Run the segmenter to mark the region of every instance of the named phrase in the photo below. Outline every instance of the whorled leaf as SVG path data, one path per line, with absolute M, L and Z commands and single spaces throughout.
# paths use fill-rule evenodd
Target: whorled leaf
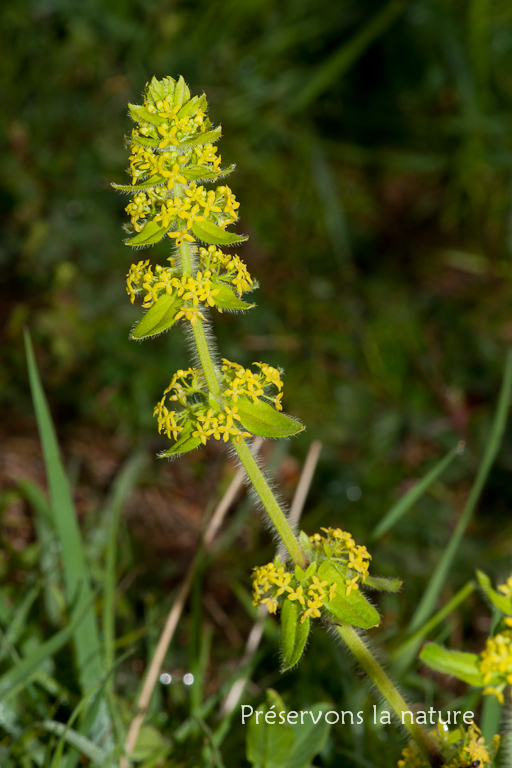
M 140 123 L 147 122 L 153 125 L 158 126 L 166 122 L 165 118 L 161 117 L 156 113 L 150 112 L 146 107 L 139 105 L 128 104 L 128 109 L 133 120 Z
M 126 241 L 128 245 L 135 246 L 145 246 L 157 243 L 165 236 L 169 228 L 168 226 L 164 226 L 161 222 L 157 222 L 153 220 L 149 220 L 145 225 L 141 232 L 138 233 L 134 236 Z
M 401 580 L 394 578 L 371 576 L 367 576 L 365 580 L 365 586 L 380 591 L 384 591 L 394 593 L 400 591 L 403 583 Z
M 303 653 L 310 631 L 310 621 L 307 617 L 302 623 L 300 620 L 300 612 L 298 603 L 285 599 L 281 609 L 281 635 L 282 671 L 286 671 L 298 663 Z
M 161 295 L 158 299 L 147 311 L 134 327 L 131 333 L 130 339 L 139 340 L 157 335 L 163 332 L 169 328 L 174 324 L 181 305 L 181 299 L 176 295 L 171 295 L 166 293 Z
M 201 441 L 199 436 L 193 436 L 192 433 L 196 425 L 188 423 L 184 428 L 182 432 L 180 433 L 179 438 L 171 448 L 158 454 L 158 458 L 169 458 L 192 451 L 200 445 Z
M 180 169 L 180 174 L 189 181 L 214 181 L 231 173 L 234 168 L 233 165 L 222 168 L 216 170 L 208 169 L 203 165 L 188 165 Z
M 213 298 L 216 306 L 222 309 L 235 310 L 245 310 L 253 308 L 255 305 L 244 301 L 239 298 L 232 289 L 222 282 L 212 282 L 212 289 L 216 289 L 218 291 Z
M 435 643 L 428 643 L 422 649 L 420 653 L 420 659 L 430 668 L 442 673 L 453 676 L 460 680 L 474 686 L 479 687 L 484 686 L 484 680 L 479 668 L 479 658 L 477 654 L 470 653 L 447 649 Z
M 226 231 L 214 223 L 207 220 L 202 222 L 194 221 L 192 224 L 192 230 L 195 236 L 200 240 L 208 244 L 229 245 L 243 242 L 249 238 L 234 234 Z
M 476 572 L 478 583 L 492 604 L 496 606 L 500 611 L 502 613 L 508 616 L 512 616 L 512 598 L 506 596 L 501 594 L 492 587 L 489 577 L 484 573 L 478 570 Z
M 238 411 L 238 415 L 243 427 L 254 435 L 270 438 L 276 438 L 293 436 L 304 430 L 304 426 L 296 419 L 288 415 L 277 410 L 267 403 L 263 401 L 259 401 L 255 403 L 247 398 L 242 397 L 237 401 Z
M 125 185 L 113 183 L 110 185 L 117 190 L 130 193 L 163 185 L 167 181 L 164 177 L 158 174 L 155 174 L 146 180 L 135 184 Z
M 335 582 L 337 587 L 335 597 L 330 601 L 324 599 L 324 607 L 334 620 L 341 621 L 363 629 L 368 629 L 379 625 L 380 621 L 379 613 L 375 608 L 366 598 L 359 589 L 351 589 L 347 597 L 346 592 L 346 574 L 345 569 L 339 568 L 326 559 L 319 567 L 318 572 L 319 579 Z
M 206 143 L 214 143 L 221 137 L 222 131 L 221 125 L 213 129 L 202 133 L 195 136 L 191 139 L 186 139 L 178 145 L 182 148 L 185 148 L 189 146 L 195 146 L 202 145 Z

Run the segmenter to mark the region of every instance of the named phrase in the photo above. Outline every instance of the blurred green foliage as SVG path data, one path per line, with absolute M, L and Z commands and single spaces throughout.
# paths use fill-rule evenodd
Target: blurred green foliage
M 0 74 L 3 90 L 0 201 L 2 220 L 0 306 L 1 331 L 0 396 L 8 428 L 15 429 L 31 408 L 20 332 L 25 324 L 31 328 L 43 379 L 59 429 L 71 431 L 83 423 L 147 446 L 153 438 L 152 409 L 174 369 L 188 365 L 188 351 L 176 332 L 139 346 L 127 341 L 128 331 L 139 316 L 124 294 L 124 277 L 134 254 L 123 244 L 124 200 L 110 189 L 110 181 L 124 182 L 128 154 L 120 138 L 131 129 L 125 103 L 137 100 L 149 77 L 183 74 L 193 93 L 207 92 L 213 122 L 224 125 L 220 151 L 225 162 L 238 164 L 229 182 L 242 206 L 238 231 L 251 235 L 240 253 L 261 285 L 251 315 L 215 318 L 221 354 L 246 364 L 258 358 L 285 368 L 285 408 L 308 424 L 308 432 L 289 446 L 301 458 L 313 436 L 326 442 L 304 525 L 310 532 L 326 522 L 347 526 L 361 543 L 399 496 L 462 438 L 467 450 L 373 553 L 378 571 L 409 578 L 404 594 L 384 597 L 385 629 L 392 645 L 395 629 L 407 623 L 461 510 L 488 436 L 507 347 L 512 339 L 511 208 L 512 134 L 512 7 L 507 0 L 345 0 L 339 4 L 309 0 L 209 0 L 123 0 L 119 3 L 9 0 L 0 7 L 3 40 Z M 451 597 L 479 565 L 494 576 L 506 573 L 512 551 L 511 501 L 512 435 L 508 429 L 473 522 L 446 585 L 444 597 Z M 291 674 L 285 683 L 291 697 L 306 689 L 310 702 L 340 698 L 338 674 L 333 681 L 327 638 L 314 636 L 303 672 Z M 332 765 L 345 748 L 346 765 L 383 762 L 397 750 L 352 731 L 322 759 Z M 246 579 L 248 565 L 228 550 L 222 562 L 228 583 Z M 251 557 L 256 565 L 273 556 L 267 537 L 252 527 Z M 278 685 L 275 645 L 266 649 L 260 686 Z M 135 604 L 122 603 L 125 631 L 136 616 L 151 614 L 143 591 Z M 462 632 L 475 643 L 478 602 L 462 610 Z M 10 580 L 36 562 L 32 549 L 22 555 L 10 553 Z M 413 678 L 420 695 L 433 696 L 433 681 Z M 340 674 L 354 679 L 342 653 L 335 659 Z M 234 734 L 230 746 L 239 754 L 241 734 Z M 2 510 L 10 505 L 9 490 L 1 499 Z

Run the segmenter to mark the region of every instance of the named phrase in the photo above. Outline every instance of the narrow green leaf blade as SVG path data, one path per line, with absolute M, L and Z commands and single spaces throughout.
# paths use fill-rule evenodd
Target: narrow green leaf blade
M 266 402 L 262 401 L 255 403 L 246 398 L 240 398 L 237 403 L 240 420 L 245 429 L 255 435 L 270 438 L 276 438 L 293 436 L 304 430 L 304 426 L 296 419 L 282 412 L 278 411 Z
M 439 477 L 451 463 L 457 454 L 457 448 L 454 448 L 440 461 L 399 500 L 384 516 L 374 529 L 371 535 L 372 540 L 378 539 L 393 527 L 414 505 L 427 491 L 434 482 Z
M 80 533 L 68 481 L 61 462 L 58 445 L 48 406 L 40 380 L 29 332 L 25 331 L 25 344 L 31 389 L 43 451 L 50 493 L 51 507 L 55 528 L 62 546 L 62 557 L 68 604 L 76 604 L 77 611 L 87 605 L 86 613 L 80 627 L 74 636 L 81 688 L 84 693 L 95 685 L 101 678 L 103 674 L 100 651 L 100 641 L 89 581 L 89 575 Z
M 512 348 L 507 354 L 503 379 L 496 409 L 490 433 L 481 463 L 464 509 L 443 553 L 439 559 L 422 599 L 415 612 L 410 624 L 409 631 L 414 632 L 425 622 L 434 611 L 437 601 L 473 513 L 476 507 L 487 478 L 498 453 L 506 426 L 512 389 Z
M 4 699 L 26 686 L 31 677 L 38 669 L 41 664 L 64 646 L 70 639 L 77 628 L 83 629 L 87 611 L 90 606 L 83 606 L 80 611 L 75 611 L 74 616 L 68 624 L 48 640 L 41 644 L 31 654 L 20 661 L 7 672 L 0 676 L 0 700 Z
M 38 724 L 43 729 L 62 738 L 80 753 L 85 755 L 99 768 L 104 768 L 104 767 L 109 756 L 107 752 L 95 745 L 92 741 L 75 730 L 60 722 L 54 721 L 44 721 Z

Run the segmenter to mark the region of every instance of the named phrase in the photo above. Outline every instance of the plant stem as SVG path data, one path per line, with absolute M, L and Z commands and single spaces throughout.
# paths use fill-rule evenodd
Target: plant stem
M 423 751 L 433 768 L 440 768 L 445 763 L 442 756 L 427 734 L 420 725 L 414 722 L 405 722 L 411 719 L 409 715 L 402 717 L 402 713 L 411 713 L 410 708 L 357 632 L 350 624 L 342 623 L 336 627 L 336 631 L 348 647 L 362 668 L 391 707 L 401 723 L 408 731 L 419 747 Z
M 233 440 L 234 448 L 252 483 L 277 532 L 295 564 L 303 568 L 307 567 L 307 561 L 296 537 L 284 513 L 276 499 L 255 459 L 243 438 L 238 444 Z M 218 373 L 210 352 L 203 323 L 199 318 L 193 327 L 194 339 L 200 361 L 210 393 L 217 399 L 222 398 L 222 393 Z M 191 246 L 189 242 L 183 241 L 180 246 L 181 265 L 184 275 L 191 275 L 193 267 Z
M 232 441 L 233 446 L 247 474 L 283 543 L 295 564 L 303 568 L 307 567 L 307 561 L 296 537 L 284 513 L 276 499 L 264 475 L 246 443 L 243 439 L 238 442 Z
M 196 347 L 209 391 L 216 398 L 220 398 L 222 394 L 218 378 L 218 373 L 210 352 L 203 322 L 199 317 L 196 323 L 192 326 Z M 180 252 L 183 274 L 186 275 L 192 275 L 192 252 L 190 243 L 184 240 L 180 246 Z

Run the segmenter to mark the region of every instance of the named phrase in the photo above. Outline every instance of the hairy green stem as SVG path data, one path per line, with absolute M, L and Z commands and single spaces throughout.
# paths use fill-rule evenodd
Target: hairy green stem
M 362 668 L 391 707 L 399 720 L 409 732 L 429 761 L 432 768 L 440 768 L 445 763 L 442 756 L 427 734 L 419 724 L 410 721 L 410 715 L 405 716 L 401 714 L 411 712 L 410 708 L 357 632 L 350 624 L 342 623 L 335 628 Z
M 197 350 L 208 388 L 212 395 L 216 398 L 220 398 L 222 394 L 218 378 L 218 372 L 214 363 L 209 349 L 203 322 L 199 317 L 197 321 L 192 327 Z M 181 262 L 184 275 L 192 275 L 192 254 L 190 242 L 183 241 L 180 246 L 180 250 Z
M 275 528 L 295 564 L 303 568 L 307 567 L 307 561 L 298 541 L 284 513 L 276 499 L 265 477 L 246 443 L 243 439 L 238 442 L 232 440 L 233 446 Z
M 244 440 L 232 441 L 237 454 L 251 481 L 279 536 L 294 562 L 301 567 L 307 567 L 307 561 L 296 537 L 284 513 L 276 499 L 265 477 Z M 217 399 L 223 397 L 219 381 L 218 372 L 211 355 L 206 336 L 203 322 L 199 319 L 193 327 L 194 338 L 198 354 L 209 391 Z M 193 266 L 191 244 L 185 240 L 180 246 L 180 252 L 183 275 L 192 275 Z

